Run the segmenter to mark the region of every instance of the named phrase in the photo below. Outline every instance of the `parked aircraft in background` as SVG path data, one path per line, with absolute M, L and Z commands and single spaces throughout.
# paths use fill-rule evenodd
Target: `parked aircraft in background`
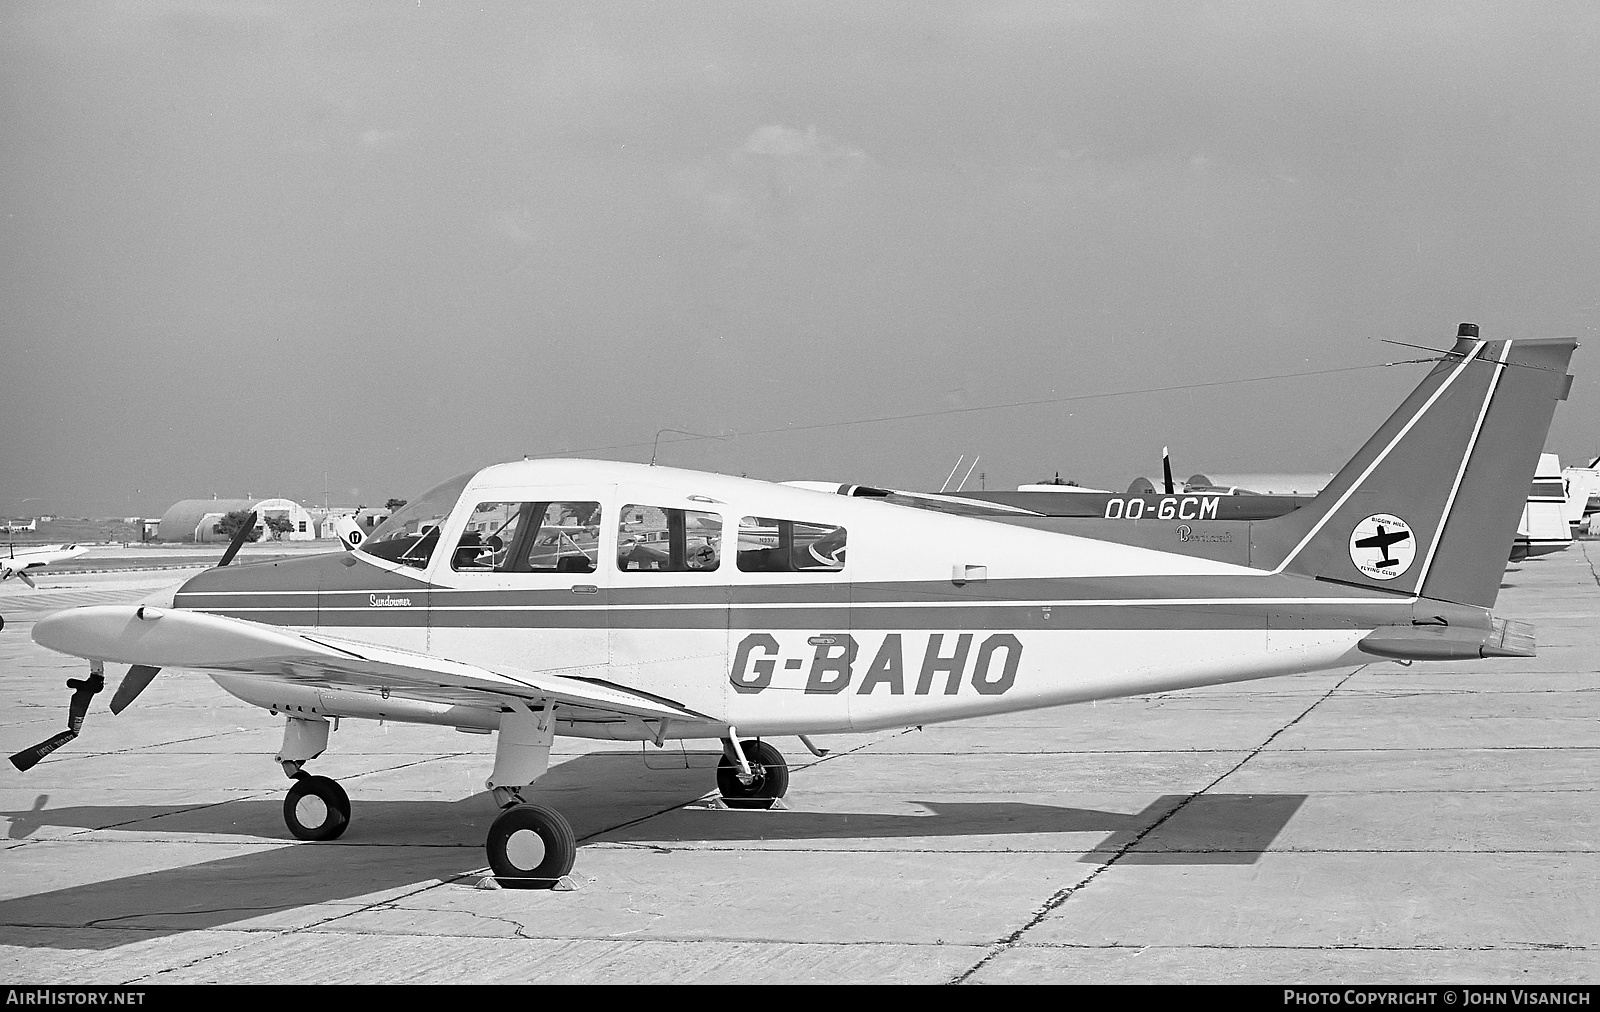
M 15 576 L 30 587 L 37 588 L 29 573 L 54 563 L 81 556 L 90 551 L 89 547 L 81 547 L 75 544 L 36 546 L 18 550 L 13 546 L 8 547 L 7 555 L 0 558 L 0 582 Z
M 1565 494 L 1563 514 L 1575 535 L 1581 525 L 1587 530 L 1593 525 L 1591 519 L 1596 512 L 1600 512 L 1600 457 L 1596 457 L 1586 467 L 1570 466 L 1562 470 Z
M 1331 478 L 1313 474 L 1228 475 L 1227 480 L 1246 480 L 1267 492 L 1238 486 L 1218 486 L 1208 476 L 1196 474 L 1184 482 L 1167 482 L 1175 491 L 1159 493 L 1147 478 L 1136 479 L 1125 494 L 1065 487 L 1075 495 L 1063 495 L 1046 485 L 1020 486 L 1016 492 L 990 491 L 954 494 L 906 491 L 821 481 L 791 481 L 784 484 L 847 496 L 880 498 L 885 502 L 940 512 L 979 517 L 1020 525 L 1247 564 L 1250 523 L 1283 516 L 1315 501 L 1315 496 L 1281 494 L 1283 488 L 1325 486 Z M 1570 532 L 1556 521 L 1551 502 L 1555 455 L 1545 454 L 1543 477 L 1534 479 L 1509 557 L 1513 561 L 1561 550 L 1570 543 Z M 1596 487 L 1600 487 L 1600 471 L 1595 472 Z
M 1524 506 L 1510 560 L 1516 561 L 1564 550 L 1569 547 L 1572 539 L 1572 530 L 1566 518 L 1566 490 L 1558 457 L 1552 453 L 1541 453 L 1528 498 Z
M 1533 655 L 1532 627 L 1492 615 L 1519 511 L 1557 401 L 1567 393 L 1572 340 L 1485 340 L 1465 324 L 1455 345 L 1316 498 L 1276 518 L 1231 522 L 1226 552 L 1184 551 L 1223 521 L 1197 497 L 1162 497 L 1193 534 L 1185 541 L 1163 522 L 1160 551 L 1104 534 L 1153 528 L 1106 518 L 1072 521 L 1071 534 L 893 505 L 877 495 L 841 496 L 721 475 L 626 463 L 556 459 L 503 463 L 456 477 L 414 499 L 350 552 L 206 571 L 185 583 L 169 607 L 100 605 L 60 612 L 34 624 L 35 642 L 90 661 L 90 675 L 73 681 L 68 731 L 12 757 L 24 769 L 76 734 L 110 663 L 131 665 L 110 705 L 120 713 L 163 667 L 202 670 L 233 695 L 287 718 L 276 760 L 291 780 L 284 819 L 298 839 L 334 839 L 346 830 L 353 807 L 340 785 L 303 768 L 327 748 L 334 717 L 410 721 L 499 733 L 487 788 L 504 808 L 485 840 L 490 869 L 503 883 L 549 885 L 571 870 L 576 841 L 563 816 L 529 800 L 557 734 L 627 741 L 722 740 L 717 786 L 729 807 L 768 807 L 788 790 L 788 766 L 769 738 L 884 729 L 1309 671 L 1383 658 L 1452 660 Z M 592 526 L 596 550 L 535 553 L 545 523 Z M 659 568 L 637 568 L 620 550 L 641 527 L 665 532 Z M 486 568 L 477 516 L 505 517 L 501 549 Z

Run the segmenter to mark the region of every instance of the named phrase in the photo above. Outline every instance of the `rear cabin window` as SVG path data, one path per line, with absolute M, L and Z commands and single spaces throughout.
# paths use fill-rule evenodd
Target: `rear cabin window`
M 600 526 L 600 505 L 596 502 L 570 501 L 532 502 L 490 502 L 477 503 L 453 552 L 452 568 L 459 572 L 553 572 L 586 573 L 595 571 L 598 559 L 598 538 Z
M 846 529 L 838 526 L 770 518 L 748 516 L 741 519 L 738 538 L 737 567 L 742 572 L 838 572 L 845 567 Z
M 708 572 L 717 570 L 720 566 L 722 521 L 717 514 L 679 509 L 627 504 L 623 509 L 619 523 L 617 564 L 620 571 L 677 572 Z

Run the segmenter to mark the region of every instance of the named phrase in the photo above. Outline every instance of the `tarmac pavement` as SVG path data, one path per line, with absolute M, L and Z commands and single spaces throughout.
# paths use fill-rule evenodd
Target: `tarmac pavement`
M 202 675 L 163 673 L 128 711 L 114 718 L 99 695 L 80 737 L 26 774 L 0 771 L 0 978 L 29 983 L 1081 983 L 1591 983 L 1600 978 L 1600 631 L 1600 542 L 1575 542 L 1567 552 L 1511 566 L 1496 611 L 1537 625 L 1538 658 L 1366 667 L 817 742 L 835 753 L 816 761 L 793 739 L 775 740 L 795 766 L 785 811 L 728 811 L 714 804 L 714 750 L 558 740 L 555 764 L 533 793 L 568 816 L 581 840 L 573 891 L 485 890 L 483 839 L 496 810 L 481 786 L 492 764 L 493 738 L 434 728 L 345 721 L 314 770 L 342 781 L 354 802 L 351 829 L 336 843 L 295 842 L 281 818 L 286 781 L 273 761 L 282 721 L 230 697 Z M 42 574 L 39 588 L 0 586 L 0 744 L 8 755 L 64 727 L 70 678 L 84 665 L 31 643 L 31 621 L 64 606 L 134 601 L 190 573 Z

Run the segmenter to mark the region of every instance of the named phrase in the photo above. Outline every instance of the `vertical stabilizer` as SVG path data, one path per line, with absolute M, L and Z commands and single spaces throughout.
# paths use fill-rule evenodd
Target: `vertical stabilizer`
M 1279 518 L 1261 523 L 1253 540 L 1253 565 L 1341 582 L 1487 607 L 1492 607 L 1557 401 L 1565 398 L 1571 379 L 1565 372 L 1576 342 L 1570 339 L 1484 341 L 1475 324 L 1462 324 L 1455 346 L 1311 504 Z

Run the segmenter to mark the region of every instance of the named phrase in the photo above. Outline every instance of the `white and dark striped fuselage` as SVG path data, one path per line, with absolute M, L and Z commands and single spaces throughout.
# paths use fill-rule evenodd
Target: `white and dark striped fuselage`
M 601 503 L 594 572 L 458 571 L 444 551 L 420 569 L 357 552 L 214 571 L 192 580 L 176 597 L 175 606 L 451 658 L 504 673 L 553 673 L 608 682 L 673 701 L 705 717 L 671 727 L 666 737 L 720 737 L 731 724 L 747 735 L 863 731 L 1307 671 L 1367 659 L 1355 645 L 1375 627 L 1412 622 L 1414 596 L 716 475 L 638 467 L 636 482 L 618 482 L 618 465 L 579 461 L 537 461 L 500 465 L 477 474 L 440 532 L 439 544 L 456 545 L 479 502 L 582 500 Z M 842 570 L 747 573 L 727 552 L 713 571 L 659 572 L 618 568 L 624 508 L 641 503 L 714 516 L 730 546 L 743 517 L 779 517 L 848 532 Z M 253 702 L 291 711 L 496 727 L 499 712 L 482 698 L 454 690 L 367 692 L 288 680 L 219 674 L 223 687 Z M 562 733 L 613 738 L 659 737 L 661 731 L 642 721 L 558 710 Z M 1488 626 L 1487 611 L 1457 607 L 1451 620 Z

